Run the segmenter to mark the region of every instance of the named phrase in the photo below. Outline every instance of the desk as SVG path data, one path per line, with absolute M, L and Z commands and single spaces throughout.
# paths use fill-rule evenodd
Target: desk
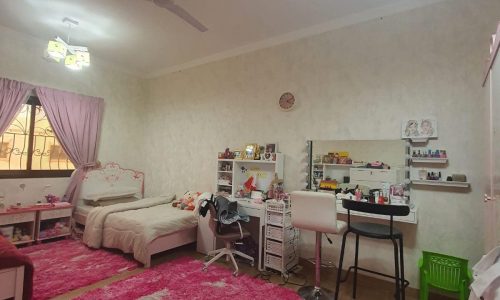
M 263 260 L 264 234 L 263 233 L 265 229 L 265 204 L 257 204 L 252 202 L 252 200 L 246 199 L 242 199 L 240 200 L 236 200 L 238 203 L 238 208 L 240 213 L 253 217 L 258 218 L 259 224 L 258 229 L 259 227 L 258 240 L 258 262 L 257 266 L 259 271 L 264 271 Z
M 253 218 L 258 218 L 258 256 L 257 266 L 259 271 L 264 270 L 263 261 L 264 233 L 265 227 L 265 205 L 253 203 L 252 199 L 237 199 L 239 200 L 229 199 L 238 202 L 238 209 L 241 214 L 247 215 Z M 210 251 L 217 249 L 215 237 L 208 226 L 208 218 L 199 216 L 198 222 L 197 251 L 206 254 Z M 246 224 L 243 221 L 242 224 Z

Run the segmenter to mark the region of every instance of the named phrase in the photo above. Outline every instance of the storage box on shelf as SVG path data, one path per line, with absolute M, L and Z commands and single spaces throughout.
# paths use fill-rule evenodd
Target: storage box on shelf
M 284 201 L 268 200 L 266 204 L 265 245 L 265 252 L 264 267 L 272 269 L 281 272 L 283 276 L 287 276 L 290 270 L 294 268 L 298 263 L 299 255 L 298 248 L 299 230 L 295 228 L 291 225 L 291 213 L 289 203 L 289 201 Z

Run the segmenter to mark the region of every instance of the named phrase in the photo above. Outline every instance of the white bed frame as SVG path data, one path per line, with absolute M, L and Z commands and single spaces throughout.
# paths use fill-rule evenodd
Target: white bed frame
M 87 172 L 82 184 L 81 195 L 91 192 L 102 191 L 116 186 L 137 187 L 140 189 L 140 198 L 144 198 L 144 173 L 129 169 L 123 169 L 116 163 L 109 163 L 100 168 Z M 151 266 L 151 256 L 158 253 L 191 243 L 196 242 L 197 238 L 197 225 L 193 227 L 177 231 L 166 235 L 160 236 L 147 245 L 148 257 L 146 261 L 141 261 L 147 268 Z M 86 215 L 75 212 L 73 215 L 75 222 L 84 226 L 86 221 Z
M 0 269 L 0 299 L 6 299 L 13 298 L 16 300 L 21 300 L 23 296 L 24 271 L 24 266 L 20 266 L 14 268 Z

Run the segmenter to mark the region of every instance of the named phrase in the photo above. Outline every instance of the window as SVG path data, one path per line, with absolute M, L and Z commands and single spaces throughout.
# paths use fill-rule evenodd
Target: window
M 0 178 L 41 177 L 66 177 L 71 175 L 74 167 L 55 136 L 52 128 L 49 123 L 42 106 L 37 97 L 31 97 L 26 104 L 24 104 L 20 112 L 5 132 L 0 137 Z

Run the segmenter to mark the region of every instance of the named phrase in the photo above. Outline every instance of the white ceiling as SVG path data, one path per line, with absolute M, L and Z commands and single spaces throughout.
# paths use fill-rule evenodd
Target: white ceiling
M 80 21 L 80 26 L 71 31 L 71 43 L 87 46 L 93 55 L 120 66 L 138 75 L 150 77 L 186 67 L 264 47 L 381 16 L 439 1 L 440 0 L 176 0 L 176 4 L 181 6 L 210 29 L 206 33 L 201 33 L 167 10 L 158 7 L 148 0 L 1 0 L 0 9 L 0 25 L 46 40 L 58 35 L 66 37 L 68 29 L 61 21 L 65 16 Z

